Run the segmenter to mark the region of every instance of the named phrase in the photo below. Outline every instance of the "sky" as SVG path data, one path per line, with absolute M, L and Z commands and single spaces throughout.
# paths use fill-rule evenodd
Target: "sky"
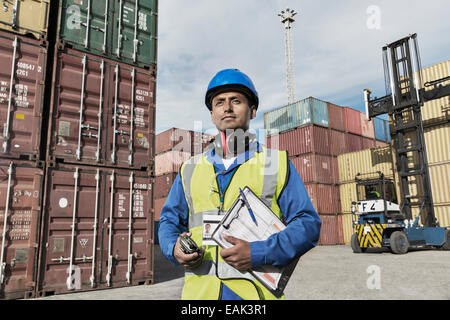
M 377 97 L 385 96 L 384 77 L 382 59 L 382 46 L 414 33 L 418 34 L 422 66 L 426 67 L 450 59 L 450 2 L 446 0 L 397 0 L 393 1 L 377 0 L 212 0 L 160 0 L 158 18 L 158 63 L 156 105 L 156 134 L 173 127 L 206 132 L 213 134 L 217 133 L 210 119 L 210 114 L 204 103 L 205 92 L 209 82 L 218 71 L 227 68 L 238 68 L 252 78 L 259 95 L 260 103 L 256 118 L 249 124 L 252 129 L 260 132 L 264 127 L 264 113 L 287 104 L 286 61 L 284 29 L 278 16 L 279 11 L 290 8 L 298 12 L 292 31 L 295 67 L 295 96 L 297 101 L 310 96 L 339 105 L 364 110 L 363 89 L 370 88 Z

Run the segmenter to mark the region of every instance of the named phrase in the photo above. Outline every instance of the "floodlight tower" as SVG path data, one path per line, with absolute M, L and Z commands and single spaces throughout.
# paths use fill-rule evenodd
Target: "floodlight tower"
M 297 13 L 293 10 L 288 8 L 285 10 L 283 10 L 277 15 L 281 17 L 281 21 L 284 26 L 285 30 L 286 55 L 287 65 L 287 78 L 288 100 L 289 104 L 295 103 L 295 85 L 294 62 L 294 53 L 292 41 L 291 30 L 293 22 L 295 22 L 294 17 Z

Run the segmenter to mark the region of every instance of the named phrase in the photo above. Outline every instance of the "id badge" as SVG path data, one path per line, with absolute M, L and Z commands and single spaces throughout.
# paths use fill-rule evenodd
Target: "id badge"
M 202 245 L 209 245 L 216 246 L 217 244 L 211 237 L 213 233 L 224 216 L 222 215 L 203 215 L 202 240 Z

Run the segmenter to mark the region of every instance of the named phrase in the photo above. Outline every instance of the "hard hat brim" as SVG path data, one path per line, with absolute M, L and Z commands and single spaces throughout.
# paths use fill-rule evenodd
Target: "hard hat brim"
M 205 97 L 205 103 L 208 109 L 212 112 L 212 101 L 215 96 L 222 93 L 235 91 L 244 94 L 247 98 L 249 103 L 249 107 L 254 106 L 258 110 L 259 101 L 258 97 L 248 88 L 246 86 L 238 84 L 228 84 L 226 85 L 218 86 L 213 88 L 209 90 Z

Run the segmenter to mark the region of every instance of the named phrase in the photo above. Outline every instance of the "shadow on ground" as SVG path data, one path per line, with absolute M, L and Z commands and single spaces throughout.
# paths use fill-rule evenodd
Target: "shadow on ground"
M 155 274 L 154 283 L 160 283 L 183 277 L 184 277 L 184 267 L 180 266 L 174 266 L 169 260 L 164 257 L 162 253 L 159 245 L 154 245 L 154 268 Z

